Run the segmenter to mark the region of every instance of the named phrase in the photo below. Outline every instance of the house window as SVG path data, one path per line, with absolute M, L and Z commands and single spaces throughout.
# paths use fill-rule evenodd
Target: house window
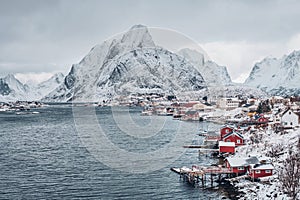
M 225 129 L 225 132 L 228 133 L 229 133 L 229 129 Z
M 238 139 L 237 142 L 239 144 L 242 142 Z
M 238 167 L 238 170 L 244 170 L 244 167 Z
M 231 142 L 231 140 L 229 139 L 225 140 L 228 142 Z
M 271 173 L 271 170 L 265 170 L 265 173 Z
M 293 122 L 290 122 L 290 125 L 293 125 Z
M 289 115 L 291 115 L 291 112 L 289 112 Z
M 260 173 L 260 170 L 255 170 L 255 173 L 258 174 Z

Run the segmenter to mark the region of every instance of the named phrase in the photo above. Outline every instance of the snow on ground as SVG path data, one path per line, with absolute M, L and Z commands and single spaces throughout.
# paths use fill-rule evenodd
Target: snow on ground
M 278 171 L 282 165 L 282 161 L 285 160 L 288 155 L 289 146 L 293 146 L 293 150 L 296 150 L 298 141 L 300 134 L 300 129 L 296 130 L 290 130 L 282 132 L 274 133 L 276 132 L 269 127 L 263 131 L 262 129 L 253 134 L 249 132 L 245 133 L 245 137 L 249 139 L 247 145 L 238 148 L 235 156 L 240 157 L 252 156 L 256 156 L 260 159 L 269 160 L 273 163 L 275 169 L 272 177 L 264 178 L 265 182 L 264 181 L 258 182 L 252 182 L 248 180 L 243 180 L 236 184 L 235 186 L 239 188 L 239 190 L 245 193 L 245 195 L 239 199 L 256 199 L 260 200 L 265 199 L 289 199 L 286 194 L 283 193 L 281 187 L 278 177 Z M 277 149 L 281 149 L 278 151 L 283 154 L 276 157 L 268 157 L 272 151 Z M 251 142 L 250 137 L 253 141 L 257 142 Z

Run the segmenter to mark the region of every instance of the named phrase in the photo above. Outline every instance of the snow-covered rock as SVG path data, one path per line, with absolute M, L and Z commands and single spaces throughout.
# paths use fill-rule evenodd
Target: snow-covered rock
M 275 58 L 265 58 L 260 62 L 256 63 L 251 72 L 248 78 L 246 79 L 245 84 L 251 86 L 259 88 L 271 94 L 276 95 L 282 95 L 280 96 L 289 95 L 300 94 L 299 79 L 300 81 L 300 51 L 293 51 L 292 53 L 286 56 L 286 55 L 279 59 Z
M 64 75 L 61 73 L 57 73 L 55 74 L 47 80 L 40 83 L 36 85 L 31 86 L 30 89 L 33 96 L 34 94 L 35 99 L 39 100 L 40 99 L 48 94 L 54 90 L 62 83 L 63 83 L 64 79 Z
M 94 101 L 109 100 L 119 96 L 126 96 L 132 93 L 162 93 L 180 95 L 188 95 L 198 93 L 202 93 L 207 89 L 206 84 L 200 72 L 186 59 L 176 54 L 161 47 L 156 46 L 147 28 L 142 25 L 135 25 L 119 39 L 104 42 L 100 45 L 96 45 L 78 64 L 74 64 L 69 73 L 65 78 L 64 83 L 59 86 L 56 90 L 52 92 L 43 99 L 45 101 L 55 101 L 59 102 L 70 101 Z
M 204 55 L 197 51 L 192 49 L 184 48 L 179 51 L 178 54 L 182 56 L 192 63 L 196 68 L 202 75 L 208 86 L 223 86 L 228 85 L 232 83 L 230 76 L 228 73 L 227 68 L 224 66 L 220 66 L 214 62 L 209 60 L 210 61 L 205 61 L 204 56 Z
M 13 74 L 8 74 L 8 75 L 2 78 L 0 78 L 0 101 L 13 101 L 22 99 L 23 100 L 27 100 L 31 98 L 30 93 L 30 89 L 28 85 L 26 85 L 22 84 L 18 79 L 17 80 Z
M 44 96 L 46 95 L 56 88 L 62 83 L 64 79 L 64 75 L 61 73 L 57 73 L 49 79 L 43 82 L 36 85 L 34 84 L 24 84 L 17 79 L 13 74 L 10 74 L 4 77 L 5 78 L 0 78 L 0 101 L 5 101 L 3 102 L 22 100 L 26 101 L 39 100 Z

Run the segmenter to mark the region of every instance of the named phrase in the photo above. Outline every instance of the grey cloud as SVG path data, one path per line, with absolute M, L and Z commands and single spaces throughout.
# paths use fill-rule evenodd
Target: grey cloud
M 117 0 L 105 1 L 91 0 L 87 1 L 75 0 L 28 0 L 24 1 L 10 0 L 0 0 L 0 63 L 16 63 L 16 71 L 18 66 L 37 66 L 42 65 L 43 71 L 52 71 L 54 66 L 47 63 L 56 63 L 64 68 L 69 68 L 72 63 L 77 62 L 95 45 L 113 35 L 130 27 L 134 24 L 142 23 L 149 26 L 170 28 L 181 32 L 201 43 L 216 41 L 233 41 L 237 40 L 256 41 L 284 41 L 300 31 L 299 16 L 300 1 L 256 1 L 229 1 L 173 0 L 166 1 L 156 0 L 149 1 L 145 0 Z M 10 71 L 0 65 L 0 71 Z M 37 70 L 41 68 L 34 67 L 29 70 Z

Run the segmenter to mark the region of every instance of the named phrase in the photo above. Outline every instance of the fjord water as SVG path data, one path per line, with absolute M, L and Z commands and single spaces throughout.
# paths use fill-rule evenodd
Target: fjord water
M 82 142 L 76 130 L 71 105 L 53 105 L 39 110 L 40 114 L 17 115 L 13 113 L 0 113 L 0 199 L 7 199 L 134 199 L 218 199 L 223 195 L 221 190 L 203 190 L 185 183 L 180 180 L 178 175 L 170 171 L 170 167 L 197 164 L 209 165 L 217 162 L 205 156 L 199 157 L 196 149 L 183 150 L 182 145 L 176 148 L 184 153 L 170 163 L 166 162 L 164 167 L 155 171 L 148 171 L 144 173 L 135 173 L 128 170 L 117 170 L 103 164 L 91 154 Z M 193 131 L 194 138 L 190 138 L 191 143 L 201 143 L 201 138 L 196 134 L 204 124 L 178 121 L 166 116 L 154 116 L 164 121 L 165 128 L 159 133 L 152 137 L 146 138 L 139 138 L 125 134 L 118 127 L 113 118 L 111 108 L 107 107 L 101 108 L 95 107 L 96 115 L 99 123 L 109 138 L 114 144 L 127 151 L 134 151 L 142 153 L 159 149 L 171 142 L 179 125 L 185 124 L 187 133 Z M 149 117 L 139 115 L 142 108 L 134 107 L 129 109 L 130 115 L 135 123 L 142 126 L 149 123 Z M 124 108 L 114 109 L 114 114 L 125 115 Z M 214 125 L 210 124 L 210 128 L 215 129 Z M 121 159 L 116 157 L 111 159 Z M 131 163 L 134 168 L 135 163 Z M 124 162 L 125 158 L 120 163 Z

